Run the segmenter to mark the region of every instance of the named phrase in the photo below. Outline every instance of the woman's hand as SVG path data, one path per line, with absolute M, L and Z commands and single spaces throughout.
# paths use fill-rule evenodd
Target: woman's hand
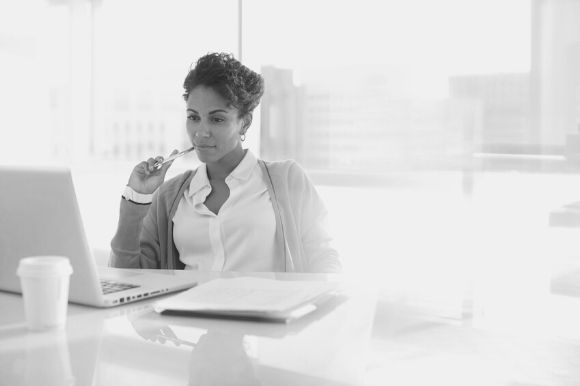
M 143 194 L 152 194 L 163 182 L 166 174 L 173 161 L 165 164 L 158 169 L 153 166 L 158 162 L 163 162 L 163 156 L 159 156 L 155 158 L 150 158 L 146 161 L 141 162 L 135 166 L 129 178 L 128 185 L 130 187 L 137 192 Z M 173 155 L 179 151 L 175 150 L 170 154 Z

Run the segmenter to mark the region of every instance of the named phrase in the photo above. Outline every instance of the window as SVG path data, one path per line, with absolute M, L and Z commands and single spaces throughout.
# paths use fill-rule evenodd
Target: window
M 90 242 L 98 248 L 107 249 L 115 227 L 119 197 L 133 167 L 138 161 L 159 154 L 168 155 L 173 149 L 185 147 L 185 107 L 182 84 L 191 64 L 204 53 L 215 50 L 234 52 L 238 49 L 238 9 L 236 0 L 222 0 L 207 2 L 176 0 L 167 3 L 149 0 L 94 0 L 80 1 L 58 0 L 25 0 L 14 2 L 1 2 L 0 8 L 0 102 L 3 107 L 0 116 L 0 164 L 63 164 L 71 167 Z M 176 163 L 174 173 L 186 163 Z
M 136 161 L 187 147 L 182 83 L 191 63 L 208 51 L 226 51 L 243 56 L 242 61 L 266 77 L 266 94 L 255 115 L 246 143 L 264 159 L 295 158 L 306 168 L 319 187 L 335 220 L 331 222 L 344 255 L 368 261 L 349 260 L 350 267 L 373 265 L 381 253 L 386 272 L 398 272 L 401 262 L 428 264 L 422 256 L 438 256 L 433 264 L 442 264 L 445 255 L 456 261 L 486 238 L 499 238 L 508 233 L 510 244 L 501 251 L 488 247 L 487 253 L 503 253 L 521 243 L 530 254 L 542 250 L 539 246 L 518 237 L 574 224 L 557 222 L 560 209 L 580 196 L 577 174 L 580 160 L 580 3 L 572 0 L 510 0 L 307 1 L 223 0 L 208 2 L 181 0 L 166 2 L 151 0 L 29 0 L 0 4 L 0 103 L 4 108 L 0 118 L 0 163 L 63 163 L 72 167 L 91 242 L 106 249 L 115 227 L 119 195 Z M 187 160 L 175 162 L 174 173 L 196 164 L 193 154 Z M 352 234 L 353 223 L 361 232 Z
M 299 159 L 307 168 L 351 172 L 383 172 L 397 170 L 450 169 L 460 171 L 474 154 L 485 152 L 529 152 L 534 146 L 539 147 L 530 116 L 531 52 L 531 3 L 527 1 L 466 1 L 448 0 L 433 2 L 425 0 L 390 1 L 309 2 L 305 0 L 279 3 L 252 1 L 244 3 L 245 29 L 244 45 L 245 59 L 261 69 L 267 80 L 267 93 L 262 105 L 262 152 L 265 157 L 285 156 Z

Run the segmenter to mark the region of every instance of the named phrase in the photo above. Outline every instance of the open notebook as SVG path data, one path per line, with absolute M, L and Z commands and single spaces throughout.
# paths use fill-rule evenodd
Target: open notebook
M 251 277 L 215 279 L 174 296 L 163 299 L 155 303 L 154 308 L 158 313 L 213 317 L 258 320 L 277 322 L 287 322 L 301 317 L 317 309 L 318 305 L 334 296 L 339 291 L 339 284 L 335 282 L 315 281 L 287 281 Z

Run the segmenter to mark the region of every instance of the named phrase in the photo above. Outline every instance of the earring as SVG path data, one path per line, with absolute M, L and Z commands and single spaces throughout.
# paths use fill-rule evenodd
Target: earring
M 241 134 L 241 136 L 240 137 L 242 142 L 244 142 L 246 138 L 245 134 Z

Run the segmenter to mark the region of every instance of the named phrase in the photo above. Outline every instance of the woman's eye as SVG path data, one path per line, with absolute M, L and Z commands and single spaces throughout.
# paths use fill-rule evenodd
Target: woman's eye
M 216 123 L 220 123 L 225 121 L 226 120 L 220 117 L 214 117 L 213 116 L 212 121 Z
M 187 116 L 187 118 L 188 120 L 197 121 L 199 120 L 199 117 L 194 115 L 191 115 Z

